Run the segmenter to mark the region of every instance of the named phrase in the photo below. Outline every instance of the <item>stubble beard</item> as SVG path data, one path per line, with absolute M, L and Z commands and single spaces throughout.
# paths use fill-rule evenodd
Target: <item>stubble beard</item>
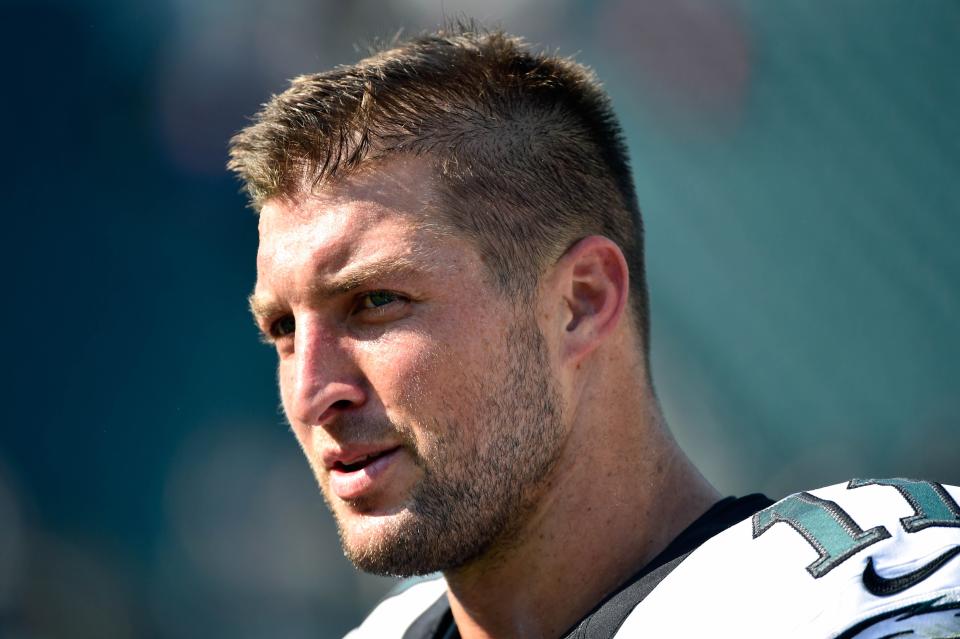
M 507 362 L 500 375 L 495 371 L 481 371 L 466 385 L 475 390 L 471 404 L 479 413 L 429 429 L 431 437 L 418 451 L 411 450 L 423 473 L 404 509 L 376 523 L 380 530 L 362 542 L 353 540 L 338 519 L 338 526 L 345 555 L 361 570 L 375 574 L 405 577 L 458 569 L 481 557 L 494 560 L 517 543 L 522 526 L 539 501 L 559 458 L 563 440 L 560 398 L 552 378 L 544 338 L 532 319 L 512 326 L 507 335 Z M 393 427 L 409 437 L 408 429 Z M 447 414 L 460 414 L 452 406 Z

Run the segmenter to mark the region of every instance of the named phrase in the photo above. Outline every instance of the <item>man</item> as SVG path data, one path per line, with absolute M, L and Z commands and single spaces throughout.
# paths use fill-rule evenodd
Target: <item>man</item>
M 385 600 L 356 632 L 358 637 L 473 637 L 752 636 L 855 636 L 892 628 L 907 606 L 926 622 L 956 626 L 959 571 L 951 553 L 960 542 L 956 490 L 925 482 L 863 482 L 793 496 L 775 505 L 762 496 L 723 500 L 676 445 L 660 413 L 649 372 L 649 314 L 643 267 L 642 225 L 622 136 L 607 98 L 587 69 L 569 60 L 531 53 L 515 37 L 462 30 L 419 38 L 350 66 L 297 79 L 232 140 L 230 168 L 242 178 L 261 219 L 258 276 L 250 307 L 266 339 L 277 347 L 283 408 L 339 526 L 344 552 L 363 571 L 404 576 L 443 573 Z M 916 531 L 900 524 L 912 515 Z

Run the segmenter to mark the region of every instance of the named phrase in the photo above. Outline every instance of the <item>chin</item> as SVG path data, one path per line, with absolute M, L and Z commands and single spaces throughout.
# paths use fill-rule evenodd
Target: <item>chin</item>
M 344 554 L 358 569 L 375 575 L 402 577 L 428 574 L 442 569 L 426 551 L 433 546 L 432 540 L 423 535 L 423 528 L 412 513 L 405 509 L 398 512 L 361 514 L 351 513 L 346 519 L 338 518 L 338 525 Z

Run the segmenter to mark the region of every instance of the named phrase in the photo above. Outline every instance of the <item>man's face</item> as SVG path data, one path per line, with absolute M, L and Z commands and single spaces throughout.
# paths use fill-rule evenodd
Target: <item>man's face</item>
M 470 242 L 424 224 L 432 178 L 419 163 L 394 161 L 387 166 L 295 204 L 271 201 L 261 211 L 257 283 L 252 304 L 262 330 L 275 342 L 279 356 L 279 381 L 284 410 L 336 519 L 347 556 L 362 569 L 383 574 L 418 574 L 459 567 L 484 553 L 508 546 L 542 495 L 565 439 L 559 401 L 549 366 L 548 348 L 530 309 L 494 289 L 479 256 Z

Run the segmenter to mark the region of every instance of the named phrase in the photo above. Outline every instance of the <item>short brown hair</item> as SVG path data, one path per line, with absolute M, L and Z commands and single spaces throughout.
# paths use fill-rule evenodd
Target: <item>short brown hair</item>
M 622 133 L 607 96 L 589 69 L 567 58 L 531 52 L 518 37 L 462 26 L 409 40 L 352 65 L 294 79 L 288 89 L 265 104 L 253 123 L 231 139 L 229 168 L 242 179 L 255 210 L 272 197 L 292 197 L 354 171 L 365 162 L 398 154 L 420 155 L 431 161 L 440 183 L 439 207 L 450 225 L 474 242 L 498 284 L 509 294 L 531 294 L 543 269 L 583 236 L 601 234 L 618 243 L 630 268 L 632 305 L 645 356 L 649 353 L 649 313 L 644 269 L 642 224 Z

